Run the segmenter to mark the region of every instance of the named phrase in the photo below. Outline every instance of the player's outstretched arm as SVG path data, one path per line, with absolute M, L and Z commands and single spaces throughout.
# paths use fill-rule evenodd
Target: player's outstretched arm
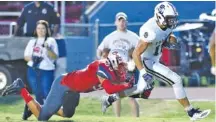
M 102 86 L 108 94 L 113 94 L 124 90 L 131 87 L 131 84 L 130 83 L 118 84 L 112 84 L 109 80 L 98 75 L 97 76 Z

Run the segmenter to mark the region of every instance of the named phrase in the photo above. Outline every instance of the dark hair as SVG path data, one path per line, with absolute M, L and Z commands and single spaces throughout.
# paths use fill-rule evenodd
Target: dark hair
M 40 20 L 36 23 L 36 27 L 34 33 L 34 37 L 37 38 L 38 36 L 36 30 L 37 26 L 40 24 L 44 25 L 46 29 L 45 42 L 47 38 L 51 36 L 51 35 L 48 22 L 44 20 Z

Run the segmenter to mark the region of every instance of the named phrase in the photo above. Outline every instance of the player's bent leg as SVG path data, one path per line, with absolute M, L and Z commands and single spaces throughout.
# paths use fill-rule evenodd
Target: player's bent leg
M 31 100 L 31 101 L 27 103 L 27 105 L 30 110 L 36 118 L 38 118 L 40 111 L 41 107 L 39 103 L 37 101 L 33 100 Z
M 37 117 L 39 113 L 40 105 L 34 101 L 34 100 L 31 96 L 30 94 L 25 87 L 25 86 L 23 82 L 19 77 L 18 79 L 17 79 L 9 86 L 5 89 L 4 90 L 2 93 L 2 97 L 3 96 L 14 94 L 19 94 L 21 95 L 28 106 L 29 108 L 36 117 Z
M 63 117 L 64 117 L 63 108 L 64 107 L 61 107 L 56 114 L 57 115 Z
M 171 70 L 165 66 L 159 63 L 154 63 L 152 67 L 152 71 L 150 68 L 149 70 L 155 77 L 161 81 L 163 81 L 173 86 L 174 93 L 178 101 L 184 108 L 191 120 L 197 120 L 202 119 L 208 116 L 211 110 L 207 110 L 201 111 L 198 109 L 193 108 L 190 104 L 189 100 L 188 100 L 184 89 L 183 86 L 181 77 Z
M 181 77 L 167 67 L 159 63 L 155 63 L 152 65 L 152 69 L 148 67 L 149 68 L 149 72 L 153 74 L 157 80 L 158 78 L 159 80 L 169 84 L 172 85 L 174 92 L 176 98 L 183 107 L 185 108 L 190 106 L 190 104 L 186 96 L 185 90 L 184 90 Z
M 69 91 L 65 92 L 65 94 L 63 100 L 63 104 L 61 108 L 56 114 L 59 116 L 70 118 L 74 115 L 77 105 L 78 107 L 80 96 L 80 94 L 75 92 Z
M 77 105 L 78 106 L 80 98 L 80 94 L 76 92 L 70 91 L 66 91 L 64 95 L 63 102 L 63 110 L 62 108 L 63 112 L 63 116 L 65 117 L 70 118 L 74 115 Z
M 32 114 L 31 110 L 28 108 L 27 104 L 25 104 L 24 110 L 22 118 L 23 120 L 27 120 Z
M 159 63 L 159 62 L 146 61 L 145 60 L 144 65 L 148 73 L 152 75 L 157 79 L 173 86 L 174 93 L 177 99 L 181 99 L 186 97 L 186 93 L 185 92 L 182 84 L 182 80 L 181 77 L 167 67 Z
M 49 120 L 50 117 L 56 113 L 57 113 L 61 106 L 62 106 L 63 102 L 63 97 L 65 92 L 70 90 L 69 89 L 69 88 L 65 86 L 62 85 L 61 82 L 63 76 L 60 76 L 60 77 L 56 79 L 53 83 L 50 91 L 46 99 L 44 104 L 41 108 L 38 118 L 38 120 L 42 121 L 46 121 Z

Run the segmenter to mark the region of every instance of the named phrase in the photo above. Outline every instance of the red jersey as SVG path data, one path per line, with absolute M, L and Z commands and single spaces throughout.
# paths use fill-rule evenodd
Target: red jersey
M 100 89 L 102 88 L 99 80 L 97 76 L 98 75 L 104 78 L 108 79 L 113 82 L 118 81 L 123 82 L 126 80 L 126 76 L 125 73 L 121 73 L 113 71 L 109 64 L 107 62 L 99 60 L 96 60 L 88 65 L 87 67 L 81 70 L 77 70 L 67 74 L 68 75 L 64 76 L 61 82 L 64 85 L 68 87 L 72 90 L 78 92 L 87 92 L 95 90 Z

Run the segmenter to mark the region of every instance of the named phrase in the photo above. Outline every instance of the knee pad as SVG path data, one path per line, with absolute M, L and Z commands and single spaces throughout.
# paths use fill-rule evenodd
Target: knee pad
M 67 91 L 66 93 L 65 91 L 65 94 L 63 98 L 63 110 L 64 116 L 69 118 L 73 116 L 75 112 L 75 110 L 79 103 L 80 95 L 79 93 L 71 91 Z
M 182 80 L 180 76 L 176 74 L 174 79 L 172 80 L 175 80 L 175 84 L 172 85 L 173 87 L 176 98 L 177 99 L 181 99 L 186 97 L 186 95 L 185 91 L 183 87 Z

